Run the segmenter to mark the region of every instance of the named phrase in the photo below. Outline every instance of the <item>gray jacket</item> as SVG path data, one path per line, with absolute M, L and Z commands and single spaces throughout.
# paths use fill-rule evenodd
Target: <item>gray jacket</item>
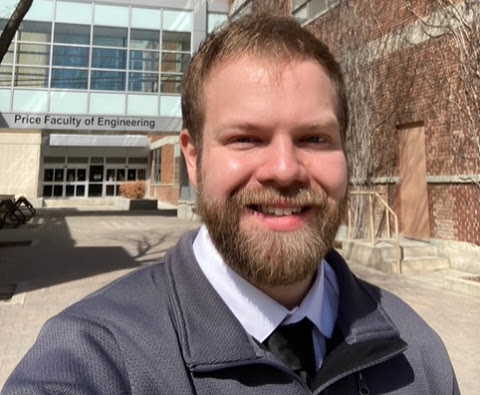
M 102 289 L 67 309 L 46 323 L 33 347 L 19 364 L 3 388 L 2 394 L 209 394 L 308 394 L 313 393 L 299 378 L 247 334 L 204 276 L 193 255 L 192 245 L 196 232 L 190 232 L 183 236 L 177 245 L 168 252 L 163 263 L 138 270 Z M 315 394 L 459 394 L 451 363 L 441 340 L 413 310 L 393 295 L 356 278 L 339 255 L 332 250 L 326 258 L 337 274 L 340 292 L 340 305 L 334 338 L 329 342 L 325 361 L 313 381 Z

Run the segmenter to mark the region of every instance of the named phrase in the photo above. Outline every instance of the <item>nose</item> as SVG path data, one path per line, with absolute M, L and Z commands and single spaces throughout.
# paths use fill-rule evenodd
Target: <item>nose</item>
M 290 136 L 277 136 L 272 139 L 264 150 L 261 164 L 257 170 L 257 180 L 263 184 L 270 184 L 282 188 L 294 186 L 296 187 L 303 186 L 307 183 L 308 179 L 307 170 L 302 160 L 300 150 L 295 145 Z

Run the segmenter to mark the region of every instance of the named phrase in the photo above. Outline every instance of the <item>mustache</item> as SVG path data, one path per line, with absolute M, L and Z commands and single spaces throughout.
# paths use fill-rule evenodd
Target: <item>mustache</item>
M 311 189 L 301 188 L 293 190 L 287 190 L 283 191 L 273 187 L 264 187 L 260 188 L 243 188 L 235 192 L 230 198 L 232 203 L 238 207 L 242 207 L 252 205 L 268 205 L 283 204 L 293 206 L 325 206 L 328 200 L 328 196 L 326 192 L 323 188 L 315 189 L 316 190 Z

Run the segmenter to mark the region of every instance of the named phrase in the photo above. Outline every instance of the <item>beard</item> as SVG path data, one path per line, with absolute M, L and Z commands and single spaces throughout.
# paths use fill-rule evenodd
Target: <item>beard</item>
M 259 288 L 294 284 L 314 274 L 322 260 L 332 246 L 341 220 L 346 210 L 347 195 L 340 202 L 330 198 L 324 190 L 301 189 L 286 193 L 271 187 L 256 189 L 241 189 L 229 196 L 213 201 L 205 196 L 201 181 L 198 185 L 197 207 L 199 214 L 207 228 L 211 239 L 217 250 L 228 265 L 242 277 Z M 305 223 L 300 229 L 284 232 L 265 229 L 258 226 L 249 226 L 248 231 L 241 226 L 241 218 L 244 210 L 260 210 L 255 215 L 266 215 L 261 213 L 260 205 L 273 206 L 279 201 L 293 207 L 307 207 L 315 213 L 313 223 Z

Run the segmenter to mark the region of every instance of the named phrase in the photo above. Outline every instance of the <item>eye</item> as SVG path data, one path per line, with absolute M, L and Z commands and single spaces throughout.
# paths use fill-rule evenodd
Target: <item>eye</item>
M 255 142 L 255 139 L 251 137 L 247 136 L 240 136 L 233 138 L 229 141 L 232 143 L 236 143 L 240 144 L 244 143 L 251 143 Z
M 306 137 L 302 139 L 302 142 L 306 144 L 310 144 L 315 145 L 324 144 L 328 143 L 328 139 L 325 136 L 321 135 L 313 135 L 311 136 L 306 136 Z
M 240 135 L 238 136 L 234 136 L 228 139 L 228 145 L 229 145 L 233 148 L 244 149 L 258 145 L 259 141 L 261 140 L 257 138 L 252 136 L 246 135 Z

